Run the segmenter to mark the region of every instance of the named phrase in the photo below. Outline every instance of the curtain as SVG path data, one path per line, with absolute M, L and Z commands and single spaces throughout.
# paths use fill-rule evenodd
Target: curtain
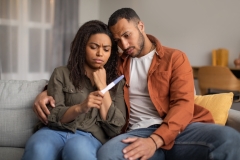
M 53 40 L 52 53 L 53 55 L 51 61 L 47 62 L 51 65 L 50 69 L 52 70 L 57 66 L 62 65 L 66 65 L 70 52 L 70 46 L 76 33 L 77 33 L 78 27 L 78 14 L 79 14 L 78 10 L 78 6 L 79 0 L 56 0 L 55 3 L 54 21 L 53 32 Z
M 1 59 L 2 55 L 1 57 L 1 51 L 0 52 L 0 81 L 2 78 L 1 79 L 2 71 L 2 63 L 1 65 L 2 57 Z M 0 36 L 1 36 L 1 35 L 0 34 Z M 0 49 L 1 50 L 1 47 Z
M 78 16 L 79 0 L 0 0 L 0 79 L 21 79 L 26 80 L 49 79 L 52 72 L 57 66 L 66 65 L 70 51 L 70 45 L 78 29 Z

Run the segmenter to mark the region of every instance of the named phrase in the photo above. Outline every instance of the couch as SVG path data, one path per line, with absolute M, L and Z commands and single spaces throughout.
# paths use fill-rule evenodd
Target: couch
M 33 132 L 34 127 L 38 120 L 33 111 L 32 108 L 35 97 L 41 92 L 46 84 L 47 84 L 47 80 L 26 81 L 24 80 L 0 80 L 0 160 L 17 160 L 21 159 L 27 139 L 30 137 Z M 234 128 L 240 132 L 240 111 L 230 109 L 229 114 L 226 125 L 230 126 Z

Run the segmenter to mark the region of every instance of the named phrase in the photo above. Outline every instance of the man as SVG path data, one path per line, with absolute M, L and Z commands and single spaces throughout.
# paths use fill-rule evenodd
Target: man
M 98 152 L 98 159 L 102 160 L 113 159 L 152 159 L 161 160 L 168 159 L 172 160 L 176 159 L 181 160 L 205 160 L 209 159 L 228 160 L 239 159 L 240 143 L 240 134 L 232 128 L 215 125 L 212 117 L 209 111 L 200 106 L 194 104 L 194 86 L 191 66 L 185 54 L 178 50 L 162 46 L 158 40 L 154 37 L 145 33 L 144 25 L 134 10 L 130 8 L 123 8 L 114 12 L 109 19 L 108 25 L 118 45 L 123 51 L 119 63 L 119 73 L 124 75 L 126 80 L 126 84 L 124 88 L 124 96 L 128 109 L 127 123 L 124 130 L 126 132 L 110 140 L 101 147 Z M 42 121 L 44 121 L 45 113 L 50 112 L 44 108 L 45 103 L 54 102 L 51 98 L 46 96 L 46 93 L 42 93 L 36 99 L 34 109 Z

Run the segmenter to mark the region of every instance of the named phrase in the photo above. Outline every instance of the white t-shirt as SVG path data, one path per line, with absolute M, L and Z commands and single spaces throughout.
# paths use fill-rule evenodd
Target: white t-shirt
M 142 57 L 138 58 L 133 58 L 131 59 L 130 70 L 130 83 L 129 87 L 130 109 L 130 119 L 129 126 L 128 130 L 131 130 L 139 128 L 146 128 L 154 124 L 160 124 L 162 123 L 162 119 L 158 113 L 151 100 L 149 94 L 147 83 L 147 79 L 148 71 L 150 67 L 153 57 L 156 51 L 156 49 L 154 49 L 154 50 Z

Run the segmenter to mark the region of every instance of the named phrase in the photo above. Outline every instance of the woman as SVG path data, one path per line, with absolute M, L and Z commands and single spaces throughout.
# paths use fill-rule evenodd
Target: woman
M 71 52 L 69 57 L 67 66 L 58 67 L 53 72 L 49 81 L 47 93 L 55 99 L 55 108 L 49 107 L 51 113 L 48 117 L 48 125 L 42 128 L 32 135 L 28 141 L 25 148 L 25 152 L 22 159 L 47 160 L 52 160 L 61 159 L 65 160 L 82 159 L 97 159 L 96 155 L 98 148 L 110 138 L 120 133 L 125 123 L 126 113 L 126 108 L 123 96 L 123 89 L 124 81 L 120 81 L 113 89 L 103 95 L 100 91 L 110 83 L 117 78 L 117 47 L 113 40 L 112 36 L 106 25 L 100 21 L 94 20 L 86 23 L 80 27 L 71 45 Z

